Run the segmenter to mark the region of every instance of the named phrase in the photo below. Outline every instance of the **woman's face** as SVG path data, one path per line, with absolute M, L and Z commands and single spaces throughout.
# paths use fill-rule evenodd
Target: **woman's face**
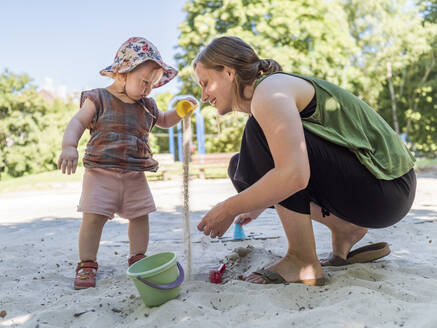
M 153 86 L 159 82 L 164 72 L 162 68 L 157 64 L 153 62 L 148 62 L 133 71 L 128 73 L 126 77 L 126 91 L 129 97 L 135 100 L 140 100 L 140 99 L 148 96 L 153 88 Z
M 206 68 L 201 62 L 196 64 L 195 73 L 199 84 L 202 89 L 202 96 L 201 98 L 203 102 L 208 102 L 217 109 L 218 115 L 223 115 L 232 111 L 232 100 L 233 96 L 232 91 L 232 84 L 235 74 L 234 70 L 226 67 L 221 71 Z

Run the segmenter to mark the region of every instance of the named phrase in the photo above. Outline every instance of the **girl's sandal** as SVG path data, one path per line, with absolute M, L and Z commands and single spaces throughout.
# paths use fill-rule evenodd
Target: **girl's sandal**
M 85 289 L 91 287 L 96 287 L 96 274 L 98 267 L 97 262 L 91 261 L 83 261 L 78 263 L 76 270 L 76 276 L 74 282 L 74 289 L 78 290 L 79 289 Z
M 128 265 L 130 266 L 137 262 L 138 261 L 146 257 L 144 254 L 138 254 L 131 256 L 128 260 Z

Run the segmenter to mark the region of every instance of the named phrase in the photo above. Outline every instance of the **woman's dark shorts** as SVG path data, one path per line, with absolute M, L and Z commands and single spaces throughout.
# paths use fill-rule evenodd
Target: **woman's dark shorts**
M 416 186 L 416 177 L 413 169 L 404 175 L 393 180 L 381 180 L 376 178 L 361 164 L 353 153 L 345 148 L 329 142 L 304 129 L 306 143 L 311 173 L 307 188 L 278 203 L 287 209 L 304 214 L 310 214 L 310 201 L 322 207 L 322 214 L 327 217 L 331 213 L 342 219 L 363 227 L 374 228 L 381 228 L 393 225 L 399 221 L 407 214 L 411 207 L 415 196 Z M 236 189 L 240 192 L 255 183 L 270 170 L 274 167 L 274 162 L 263 131 L 253 116 L 248 119 L 244 133 L 240 152 L 231 159 L 229 166 L 228 173 Z

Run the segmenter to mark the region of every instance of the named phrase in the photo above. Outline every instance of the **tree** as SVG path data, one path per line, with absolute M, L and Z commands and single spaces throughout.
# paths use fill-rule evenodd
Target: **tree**
M 71 116 L 75 104 L 56 101 L 51 105 L 44 100 L 31 83 L 31 79 L 26 75 L 18 75 L 6 70 L 0 76 L 0 174 L 2 178 L 6 176 L 18 177 L 26 174 L 46 171 L 55 169 L 61 143 L 63 125 Z
M 430 40 L 429 47 L 430 49 L 419 57 L 416 62 L 412 63 L 397 73 L 397 77 L 394 84 L 399 112 L 399 122 L 405 132 L 414 144 L 416 150 L 423 154 L 435 154 L 437 150 L 437 109 L 435 93 L 437 89 L 437 37 L 435 33 L 428 36 L 434 38 Z M 418 8 L 422 9 L 423 23 L 424 26 L 436 26 L 437 22 L 437 1 L 418 1 Z M 387 98 L 387 91 L 381 93 L 380 100 L 383 115 L 387 116 L 389 105 L 386 100 Z
M 423 12 L 425 21 L 436 23 L 437 21 L 437 1 L 435 0 L 417 0 L 417 4 L 423 8 L 424 8 Z
M 380 94 L 387 95 L 383 88 L 388 88 L 388 93 L 391 115 L 383 115 L 398 133 L 405 128 L 399 121 L 404 121 L 405 111 L 400 113 L 403 118 L 399 118 L 399 102 L 402 97 L 408 83 L 406 67 L 413 67 L 424 54 L 428 53 L 432 48 L 432 43 L 437 34 L 436 25 L 423 20 L 421 13 L 422 7 L 418 5 L 413 7 L 407 0 L 349 0 L 342 3 L 347 14 L 350 31 L 361 51 L 353 60 L 353 65 L 362 71 L 355 83 L 356 92 L 378 111 L 380 107 Z

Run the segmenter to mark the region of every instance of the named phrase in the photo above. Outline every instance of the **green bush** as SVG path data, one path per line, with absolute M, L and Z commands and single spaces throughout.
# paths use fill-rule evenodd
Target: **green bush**
M 67 102 L 57 100 L 50 104 L 39 94 L 31 83 L 31 79 L 26 75 L 17 75 L 6 70 L 0 77 L 0 178 L 15 177 L 56 169 L 57 161 L 61 145 L 63 129 L 73 113 L 75 105 L 71 101 Z

